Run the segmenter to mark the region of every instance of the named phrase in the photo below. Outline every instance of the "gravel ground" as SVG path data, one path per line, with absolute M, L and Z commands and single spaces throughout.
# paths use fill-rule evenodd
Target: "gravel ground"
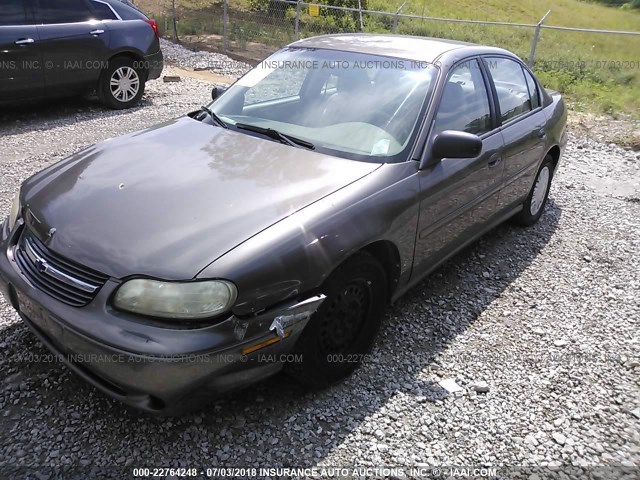
M 225 55 L 217 53 L 204 51 L 193 51 L 161 38 L 161 45 L 166 61 L 180 68 L 187 68 L 195 70 L 202 70 L 211 71 L 221 75 L 225 75 L 233 77 L 238 77 L 247 72 L 251 67 L 249 64 L 231 59 Z
M 344 383 L 319 393 L 307 393 L 280 376 L 213 403 L 201 412 L 178 418 L 155 418 L 130 411 L 90 387 L 58 363 L 29 362 L 29 356 L 49 353 L 20 321 L 9 305 L 0 299 L 0 466 L 246 466 L 515 465 L 534 466 L 581 465 L 640 466 L 640 154 L 581 136 L 572 137 L 543 218 L 530 230 L 503 225 L 460 254 L 390 308 L 370 361 Z M 150 82 L 141 108 L 120 112 L 106 111 L 90 100 L 56 102 L 0 113 L 0 215 L 7 215 L 12 197 L 21 180 L 88 144 L 172 118 L 196 108 L 209 98 L 210 84 L 185 77 L 181 83 Z M 445 379 L 461 388 L 450 394 L 438 384 Z M 637 467 L 626 478 L 639 478 Z

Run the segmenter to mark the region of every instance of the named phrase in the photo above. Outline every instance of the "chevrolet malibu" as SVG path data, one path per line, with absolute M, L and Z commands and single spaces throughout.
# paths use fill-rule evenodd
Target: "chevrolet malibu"
M 316 388 L 330 385 L 350 374 L 373 344 L 386 308 L 437 266 L 493 227 L 508 219 L 530 226 L 540 219 L 566 142 L 566 111 L 560 95 L 545 90 L 522 60 L 502 49 L 424 38 L 358 34 L 315 37 L 298 41 L 275 53 L 225 91 L 214 90 L 214 102 L 189 115 L 86 148 L 24 181 L 0 235 L 0 290 L 39 339 L 81 377 L 116 399 L 145 411 L 166 413 L 201 404 L 205 399 L 255 382 L 283 369 L 303 384 Z

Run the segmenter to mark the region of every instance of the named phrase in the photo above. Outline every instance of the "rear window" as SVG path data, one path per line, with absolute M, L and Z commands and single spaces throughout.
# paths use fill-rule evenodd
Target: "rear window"
M 50 24 L 71 23 L 84 22 L 93 19 L 94 15 L 89 9 L 83 0 L 40 0 L 39 2 L 42 18 L 44 24 Z
M 531 74 L 525 70 L 524 71 L 528 87 L 531 100 L 531 105 L 532 109 L 538 108 L 541 104 L 538 90 L 536 83 Z
M 126 1 L 111 0 L 107 3 L 109 3 L 123 20 L 138 20 L 136 19 L 146 20 L 147 16 L 130 3 Z
M 94 0 L 90 3 L 95 13 L 95 19 L 100 20 L 116 20 L 117 18 L 113 11 L 108 4 Z

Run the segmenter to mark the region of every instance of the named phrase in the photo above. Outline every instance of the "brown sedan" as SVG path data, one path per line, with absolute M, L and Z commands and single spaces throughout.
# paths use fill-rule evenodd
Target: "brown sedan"
M 206 397 L 241 387 L 284 369 L 299 380 L 313 387 L 323 387 L 348 375 L 372 346 L 386 307 L 449 257 L 507 218 L 528 226 L 540 219 L 566 140 L 566 110 L 559 94 L 546 91 L 523 62 L 506 50 L 434 39 L 360 34 L 315 37 L 295 42 L 264 61 L 200 111 L 155 127 L 91 146 L 24 181 L 0 234 L 0 289 L 37 336 L 76 372 L 98 388 L 128 404 L 149 411 L 169 413 Z

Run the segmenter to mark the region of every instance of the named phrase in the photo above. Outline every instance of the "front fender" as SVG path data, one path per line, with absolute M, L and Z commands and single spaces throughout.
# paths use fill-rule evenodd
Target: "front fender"
M 234 282 L 238 289 L 238 298 L 233 311 L 238 316 L 253 314 L 278 303 L 298 297 L 319 287 L 335 268 L 357 251 L 376 241 L 382 240 L 393 243 L 400 257 L 400 271 L 399 286 L 408 281 L 411 271 L 418 215 L 418 197 L 417 162 L 409 162 L 384 165 L 369 175 L 282 220 L 234 248 L 201 271 L 196 278 L 225 278 Z

